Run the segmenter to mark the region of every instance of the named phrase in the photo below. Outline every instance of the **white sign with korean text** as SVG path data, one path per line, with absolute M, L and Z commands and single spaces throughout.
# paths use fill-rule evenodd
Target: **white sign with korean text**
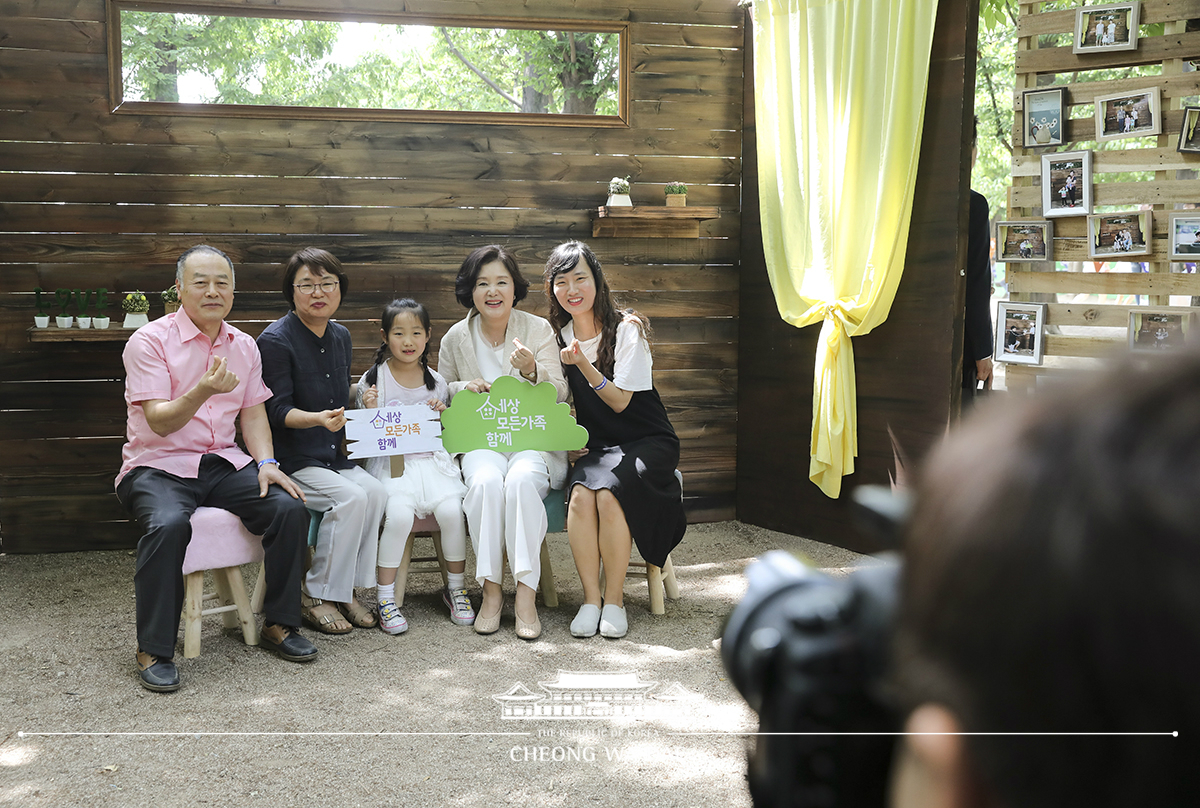
M 346 432 L 350 459 L 398 455 L 441 450 L 443 446 L 441 437 L 442 427 L 439 414 L 424 403 L 379 409 L 347 410 L 345 414 L 347 419 Z

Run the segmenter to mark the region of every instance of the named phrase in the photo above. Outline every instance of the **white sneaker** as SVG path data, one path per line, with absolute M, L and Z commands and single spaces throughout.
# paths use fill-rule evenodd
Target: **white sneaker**
M 391 599 L 379 600 L 378 607 L 380 628 L 386 633 L 396 635 L 403 633 L 408 629 L 408 622 L 401 613 L 395 600 Z
M 473 624 L 476 616 L 468 596 L 467 589 L 451 590 L 447 588 L 442 590 L 442 600 L 449 609 L 452 622 L 461 626 L 469 626 Z
M 621 638 L 627 633 L 627 623 L 626 612 L 624 608 L 606 604 L 603 608 L 599 625 L 600 634 L 607 638 Z
M 597 633 L 601 617 L 601 607 L 591 604 L 583 604 L 570 625 L 571 636 L 585 638 L 593 636 Z

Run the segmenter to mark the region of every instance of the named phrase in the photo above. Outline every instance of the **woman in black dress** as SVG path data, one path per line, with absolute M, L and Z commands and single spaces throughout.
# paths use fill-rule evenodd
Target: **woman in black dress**
M 675 475 L 680 444 L 653 383 L 648 321 L 635 311 L 617 309 L 598 260 L 588 246 L 578 241 L 559 245 L 549 258 L 544 276 L 551 316 L 578 422 L 590 432 L 586 452 L 576 463 L 569 478 L 568 536 L 586 600 L 570 626 L 573 636 L 621 637 L 628 631 L 622 591 L 633 541 L 646 562 L 661 567 L 686 530 L 680 485 Z M 605 569 L 605 590 L 600 589 L 600 563 Z

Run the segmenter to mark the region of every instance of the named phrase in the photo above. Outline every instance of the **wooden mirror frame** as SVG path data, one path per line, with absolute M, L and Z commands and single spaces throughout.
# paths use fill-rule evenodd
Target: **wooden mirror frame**
M 300 7 L 201 4 L 160 0 L 106 0 L 110 105 L 112 114 L 125 114 L 309 120 L 341 120 L 518 125 L 603 128 L 629 128 L 630 64 L 629 22 L 623 21 L 425 15 L 421 14 L 318 11 Z M 131 10 L 340 22 L 368 22 L 390 24 L 452 25 L 458 27 L 481 27 L 618 33 L 618 115 L 586 115 L 550 113 L 348 108 L 130 101 L 124 100 L 121 37 L 121 10 Z

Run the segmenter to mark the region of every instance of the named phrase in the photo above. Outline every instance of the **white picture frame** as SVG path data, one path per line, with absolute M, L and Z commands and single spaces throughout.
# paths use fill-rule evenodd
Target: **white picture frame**
M 1044 338 L 1047 310 L 1046 304 L 1008 301 L 997 301 L 996 329 L 993 358 L 998 362 L 1032 365 L 1042 365 L 1044 353 Z
M 1053 222 L 1045 220 L 1032 220 L 1030 221 L 998 221 L 995 226 L 995 241 L 996 261 L 1014 263 L 1046 262 L 1053 261 Z
M 1200 209 L 1184 211 L 1177 211 L 1169 213 L 1168 237 L 1169 241 L 1169 257 L 1171 261 L 1182 262 L 1200 262 Z
M 1159 88 L 1155 87 L 1140 90 L 1095 97 L 1095 134 L 1097 142 L 1106 142 L 1126 138 L 1158 135 L 1162 133 L 1162 120 Z
M 1092 179 L 1091 160 L 1092 154 L 1090 150 L 1042 154 L 1041 160 L 1042 214 L 1044 218 L 1071 216 L 1084 216 L 1092 213 Z
M 1118 51 L 1137 50 L 1140 16 L 1140 2 L 1135 1 L 1100 5 L 1088 5 L 1077 8 L 1072 51 L 1076 54 L 1098 53 Z
M 1090 260 L 1121 259 L 1131 256 L 1151 255 L 1153 238 L 1153 215 L 1151 210 L 1135 210 L 1112 213 L 1094 214 L 1088 216 L 1088 252 Z

